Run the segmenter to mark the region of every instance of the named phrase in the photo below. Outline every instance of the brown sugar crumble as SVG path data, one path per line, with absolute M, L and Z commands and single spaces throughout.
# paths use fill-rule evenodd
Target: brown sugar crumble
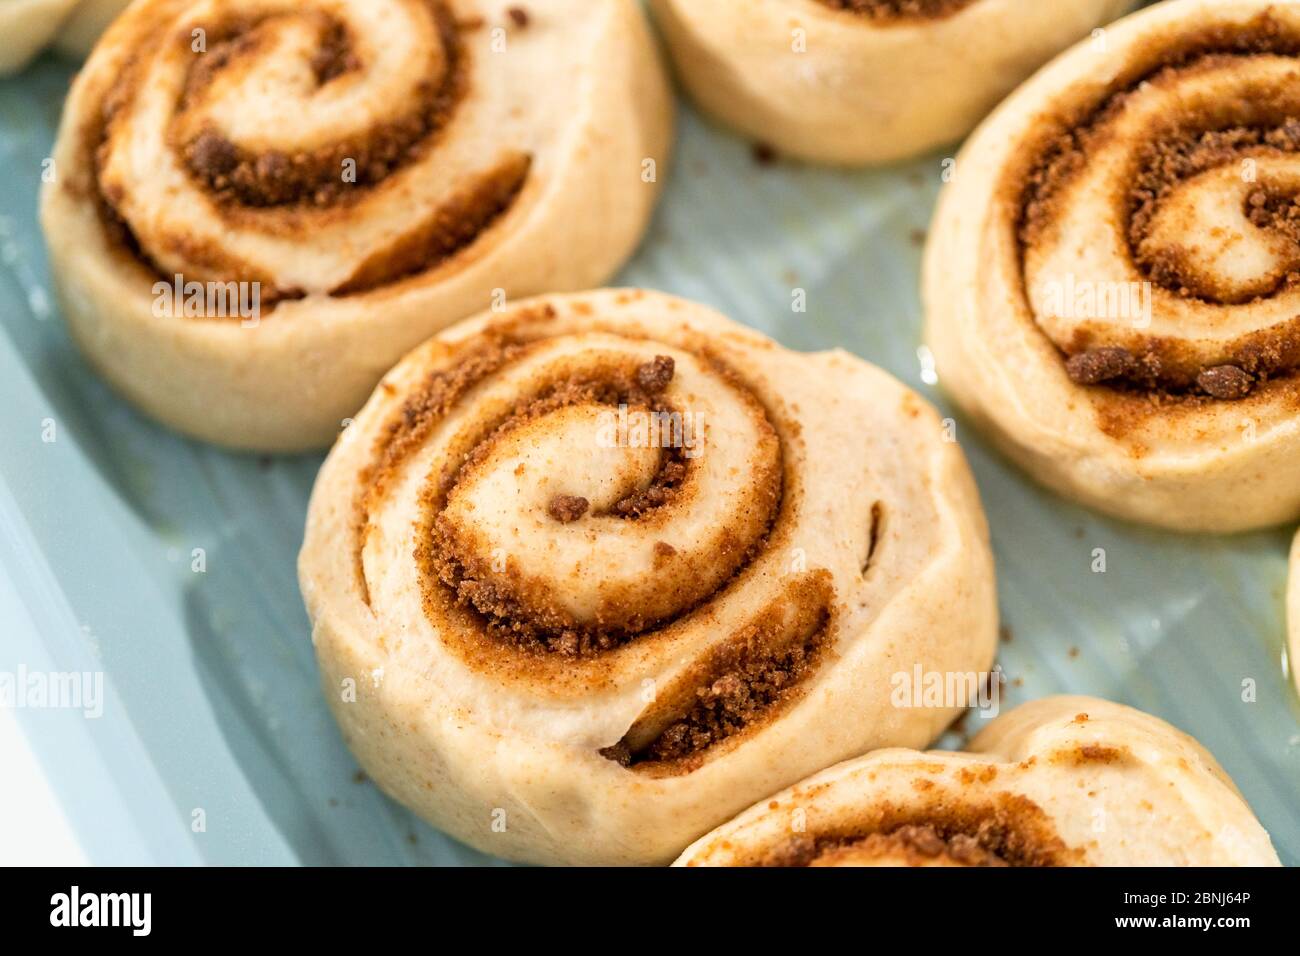
M 351 40 L 345 26 L 335 22 L 328 27 L 319 47 L 312 58 L 311 65 L 318 84 L 323 85 L 343 74 L 360 68 L 361 62 L 358 56 L 353 52 Z
M 1206 287 L 1185 267 L 1179 256 L 1167 250 L 1148 252 L 1143 247 L 1154 216 L 1170 191 L 1190 178 L 1211 169 L 1238 162 L 1247 157 L 1280 153 L 1292 155 L 1300 151 L 1300 120 L 1288 117 L 1280 126 L 1269 129 L 1239 127 L 1201 132 L 1190 131 L 1150 144 L 1144 165 L 1129 194 L 1129 244 L 1136 262 L 1152 280 L 1184 297 L 1225 304 L 1239 304 L 1257 297 L 1234 298 L 1213 287 Z M 1245 215 L 1257 227 L 1279 231 L 1296 242 L 1300 229 L 1292 196 L 1276 197 L 1258 188 L 1249 198 Z M 1271 294 L 1284 285 L 1294 285 L 1299 277 L 1293 269 L 1278 277 Z
M 1118 764 L 1131 760 L 1133 755 L 1127 748 L 1094 743 L 1088 743 L 1065 748 L 1052 752 L 1048 758 L 1052 764 L 1064 766 L 1083 766 L 1091 764 Z
M 976 0 L 819 0 L 824 4 L 832 8 L 861 15 L 875 21 L 885 21 L 906 19 L 939 18 L 949 16 L 972 4 Z
M 828 573 L 812 575 L 716 650 L 713 659 L 703 665 L 699 684 L 684 695 L 669 693 L 663 696 L 664 705 L 677 714 L 656 735 L 632 748 L 626 736 L 620 745 L 602 750 L 602 755 L 630 767 L 673 772 L 692 769 L 708 749 L 757 725 L 800 692 L 800 687 L 820 663 L 822 649 L 831 630 L 833 587 Z M 635 724 L 627 736 L 637 736 Z
M 645 751 L 643 759 L 659 761 L 675 760 L 703 750 L 720 740 L 737 733 L 767 710 L 787 688 L 797 684 L 813 664 L 815 645 L 811 642 L 792 646 L 781 653 L 768 656 L 757 656 L 742 661 L 736 669 L 720 676 L 706 687 L 697 690 L 697 700 L 689 712 L 663 732 Z
M 637 491 L 621 499 L 612 506 L 612 513 L 624 518 L 638 518 L 667 504 L 687 476 L 687 462 L 681 449 L 669 449 L 664 452 L 662 465 L 647 487 Z
M 1120 749 L 1096 744 L 1086 744 L 1078 748 L 1077 757 L 1080 762 L 1098 762 L 1109 763 L 1123 758 L 1124 754 Z
M 1071 356 L 1066 362 L 1066 370 L 1071 380 L 1078 384 L 1096 384 L 1121 377 L 1131 372 L 1136 363 L 1133 356 L 1127 349 L 1116 347 L 1103 347 L 1085 351 Z
M 958 865 L 1032 867 L 1059 866 L 1079 862 L 1082 854 L 1065 846 L 1043 809 L 1025 797 L 1001 792 L 969 804 L 943 796 L 914 807 L 885 806 L 867 809 L 864 829 L 801 834 L 761 852 L 753 862 L 760 866 L 800 867 L 868 863 L 883 856 L 902 856 L 913 866 L 944 859 Z
M 1202 389 L 1217 399 L 1230 401 L 1240 399 L 1249 395 L 1254 385 L 1254 378 L 1238 366 L 1231 365 L 1223 365 L 1206 369 L 1197 376 L 1197 383 Z
M 1273 194 L 1264 189 L 1255 189 L 1247 199 L 1247 217 L 1257 228 L 1278 231 L 1294 244 L 1300 245 L 1300 208 L 1297 204 L 1294 196 Z M 1300 151 L 1300 145 L 1295 142 L 1300 136 L 1300 121 L 1289 119 L 1287 125 L 1281 130 L 1272 131 L 1274 135 L 1284 137 L 1288 152 Z M 1288 282 L 1294 284 L 1298 277 L 1291 271 L 1286 277 Z
M 924 865 L 935 861 L 944 860 L 956 865 L 975 867 L 1008 867 L 1008 863 L 980 845 L 976 837 L 961 833 L 954 834 L 946 838 L 928 824 L 907 824 L 887 834 L 874 833 L 856 842 L 832 848 L 818 855 L 807 864 L 814 867 L 852 865 L 856 863 L 868 863 L 882 857 L 900 856 L 912 865 Z
M 553 497 L 547 506 L 547 513 L 554 519 L 562 523 L 568 523 L 578 520 L 588 511 L 590 502 L 584 497 L 560 494 Z
M 636 373 L 637 384 L 648 393 L 656 394 L 662 391 L 672 380 L 675 370 L 675 362 L 673 358 L 668 356 L 657 355 L 653 360 L 638 367 Z

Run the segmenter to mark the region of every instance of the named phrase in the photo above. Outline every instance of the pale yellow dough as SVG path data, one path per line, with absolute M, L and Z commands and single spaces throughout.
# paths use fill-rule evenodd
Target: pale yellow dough
M 1227 775 L 1199 743 L 1161 720 L 1128 707 L 1090 697 L 1060 696 L 1027 703 L 997 718 L 975 737 L 967 752 L 884 750 L 836 765 L 756 805 L 695 843 L 676 861 L 681 866 L 807 865 L 957 865 L 974 861 L 970 845 L 1008 865 L 1111 866 L 1280 866 L 1268 836 Z M 908 826 L 928 826 L 942 838 L 965 842 L 967 853 L 921 852 L 880 839 L 860 843 L 857 854 L 836 849 L 873 834 L 884 836 Z
M 1130 0 L 977 0 L 948 16 L 900 19 L 884 23 L 813 0 L 649 0 L 681 79 L 693 99 L 707 112 L 746 135 L 793 157 L 835 164 L 881 163 L 908 157 L 954 141 L 966 134 L 1005 94 L 1051 56 L 1134 5 Z
M 1158 201 L 1139 251 L 1178 263 L 1179 281 L 1163 279 L 1142 265 L 1131 239 L 1126 208 L 1151 143 L 1201 136 L 1205 111 L 1213 127 L 1283 128 L 1300 104 L 1294 55 L 1234 53 L 1161 72 L 1162 61 L 1184 44 L 1217 35 L 1211 54 L 1250 34 L 1284 44 L 1300 41 L 1300 7 L 1261 0 L 1176 0 L 1146 9 L 1108 28 L 1104 47 L 1086 41 L 1057 59 L 1010 96 L 967 142 L 943 191 L 930 231 L 924 266 L 925 340 L 934 354 L 940 385 L 1007 454 L 1037 479 L 1070 498 L 1117 516 L 1183 531 L 1230 532 L 1293 521 L 1300 516 L 1300 374 L 1293 368 L 1300 337 L 1300 291 L 1284 281 L 1286 238 L 1254 223 L 1245 214 L 1258 190 L 1292 190 L 1299 167 L 1294 154 L 1264 146 L 1246 148 L 1183 182 Z M 1040 156 L 1081 120 L 1101 124 L 1087 139 L 1089 152 L 1056 192 L 1036 233 L 1019 232 L 1024 191 Z M 1065 358 L 1117 347 L 1143 363 L 1141 374 L 1161 375 L 1156 388 L 1132 378 L 1136 391 L 1071 379 Z M 1250 368 L 1265 356 L 1282 366 L 1258 366 L 1246 398 L 1206 393 L 1200 376 L 1223 365 Z M 1263 95 L 1284 77 L 1285 103 Z
M 516 23 L 505 0 L 446 0 L 460 53 L 454 60 L 430 0 L 316 0 L 287 6 L 279 0 L 141 0 L 114 22 L 76 80 L 66 106 L 54 155 L 56 180 L 43 190 L 42 215 L 59 300 L 77 343 L 112 385 L 154 418 L 201 439 L 246 449 L 292 450 L 326 446 L 398 356 L 453 321 L 517 296 L 590 287 L 607 279 L 630 255 L 644 231 L 665 175 L 672 134 L 673 99 L 647 23 L 635 0 L 559 0 L 531 7 L 526 24 Z M 200 158 L 220 175 L 228 152 L 252 170 L 291 170 L 297 156 L 326 156 L 309 185 L 269 206 L 241 193 L 220 193 L 194 171 Z M 443 125 L 369 182 L 365 152 L 379 135 L 430 109 L 432 83 L 454 102 Z M 158 283 L 174 286 L 178 275 L 206 294 L 238 279 L 225 300 L 243 303 L 243 312 L 215 316 L 176 315 Z M 222 60 L 205 60 L 208 36 L 219 46 L 225 20 L 262 38 Z M 312 74 L 330 63 L 328 23 L 352 44 L 329 78 Z M 135 255 L 99 206 L 103 194 L 134 237 Z M 117 106 L 95 169 L 98 126 L 107 99 Z M 250 317 L 254 287 L 263 305 Z M 218 62 L 211 81 L 202 68 Z
M 964 457 L 928 404 L 885 373 L 842 351 L 794 353 L 700 305 L 654 292 L 605 290 L 536 299 L 456 325 L 417 349 L 394 368 L 330 453 L 312 495 L 298 571 L 327 699 L 356 758 L 382 789 L 446 832 L 492 855 L 541 863 L 643 864 L 668 863 L 691 841 L 757 799 L 841 759 L 881 746 L 925 746 L 954 718 L 957 707 L 897 708 L 891 704 L 891 677 L 904 671 L 983 672 L 990 664 L 996 640 L 996 601 L 986 524 Z M 652 365 L 658 358 L 675 362 L 662 402 L 703 425 L 684 483 L 668 502 L 634 520 L 616 516 L 615 501 L 650 483 L 662 451 L 601 435 L 601 415 L 615 415 L 620 393 L 528 414 L 558 387 Z M 808 663 L 727 734 L 698 741 L 688 752 L 663 750 L 694 706 L 735 689 L 745 665 L 797 650 Z M 631 639 L 583 656 L 508 643 L 509 628 L 542 624 L 544 608 L 582 630 L 632 614 Z M 452 553 L 482 586 L 524 596 L 467 617 L 432 570 Z M 548 510 L 556 496 L 581 496 L 591 507 L 566 524 Z M 465 547 L 443 546 L 434 529 L 453 529 Z M 767 480 L 782 475 L 775 498 Z

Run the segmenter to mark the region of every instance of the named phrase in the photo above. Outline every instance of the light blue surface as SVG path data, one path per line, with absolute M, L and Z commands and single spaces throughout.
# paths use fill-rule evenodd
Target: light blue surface
M 228 454 L 176 436 L 136 415 L 87 370 L 50 303 L 47 262 L 35 219 L 41 160 L 48 155 L 70 67 L 47 58 L 17 80 L 0 81 L 0 623 L 0 669 L 104 670 L 110 696 L 101 720 L 66 711 L 21 711 L 22 720 L 93 862 L 491 863 L 421 823 L 360 777 L 320 698 L 306 620 L 297 592 L 294 563 L 317 456 L 270 460 Z M 1010 704 L 1057 692 L 1093 693 L 1147 709 L 1195 735 L 1217 755 L 1268 828 L 1285 863 L 1300 864 L 1300 714 L 1283 674 L 1283 606 L 1288 530 L 1225 538 L 1175 536 L 1112 522 L 1067 504 L 1026 481 L 963 423 L 958 435 L 973 464 L 993 531 L 1004 620 L 1013 637 L 999 648 Z M 683 112 L 677 156 L 655 226 L 620 283 L 658 288 L 707 302 L 799 349 L 844 347 L 883 366 L 943 406 L 942 397 L 921 379 L 917 277 L 921 243 L 939 183 L 939 156 L 885 171 L 850 173 L 754 163 L 748 145 Z M 791 311 L 791 289 L 806 289 L 808 312 Z M 1106 574 L 1089 569 L 1097 547 L 1107 551 Z M 195 547 L 206 552 L 206 573 L 190 570 Z M 54 419 L 57 441 L 42 442 L 43 420 Z M 1257 700 L 1242 701 L 1246 680 L 1255 681 Z M 194 810 L 204 811 L 206 830 L 193 831 Z

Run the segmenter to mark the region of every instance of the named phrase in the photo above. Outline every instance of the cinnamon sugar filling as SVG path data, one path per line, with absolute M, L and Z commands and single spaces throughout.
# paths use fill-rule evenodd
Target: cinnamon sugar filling
M 1260 157 L 1295 157 L 1300 151 L 1300 119 L 1281 110 L 1272 125 L 1235 125 L 1221 116 L 1190 114 L 1179 117 L 1178 130 L 1141 145 L 1137 173 L 1122 204 L 1126 253 L 1138 275 L 1176 296 L 1216 306 L 1243 305 L 1300 289 L 1300 209 L 1296 195 L 1277 193 L 1262 185 L 1250 193 L 1244 213 L 1252 224 L 1287 239 L 1295 248 L 1295 258 L 1251 295 L 1235 295 L 1194 272 L 1176 249 L 1148 247 L 1152 221 L 1170 193 L 1200 173 Z M 1111 94 L 1078 119 L 1063 115 L 1053 122 L 1062 129 L 1043 143 L 1021 180 L 1017 230 L 1023 270 L 1025 253 L 1053 228 L 1059 211 L 1057 199 L 1090 162 L 1094 147 L 1108 142 L 1110 124 L 1132 94 L 1145 83 L 1165 83 L 1185 71 L 1228 64 L 1259 55 L 1300 56 L 1300 38 L 1288 35 L 1274 18 L 1265 13 L 1241 29 L 1216 28 L 1178 39 L 1171 47 L 1147 58 L 1146 65 L 1115 81 Z M 1073 341 L 1057 342 L 1071 379 L 1081 385 L 1102 385 L 1115 391 L 1146 393 L 1162 404 L 1241 399 L 1270 379 L 1293 376 L 1300 364 L 1300 322 L 1293 320 L 1237 338 L 1228 362 L 1201 366 L 1175 339 L 1149 335 L 1138 349 L 1094 342 L 1081 332 Z
M 312 228 L 313 216 L 345 210 L 432 151 L 469 89 L 469 56 L 460 34 L 474 24 L 457 24 L 444 0 L 425 0 L 441 46 L 444 68 L 421 84 L 417 110 L 377 122 L 365 134 L 347 137 L 312 150 L 249 151 L 209 126 L 181 134 L 186 114 L 224 72 L 241 70 L 266 43 L 262 26 L 284 12 L 204 24 L 207 52 L 193 53 L 166 136 L 193 181 L 215 200 L 219 214 L 235 223 L 287 234 Z M 533 159 L 528 153 L 505 151 L 496 163 L 448 196 L 435 210 L 360 262 L 348 279 L 326 292 L 332 296 L 367 293 L 438 267 L 468 247 L 511 209 L 529 177 Z M 281 287 L 254 262 L 219 244 L 173 234 L 138 236 L 118 208 L 124 198 L 104 180 L 103 172 L 121 117 L 126 116 L 136 96 L 144 61 L 133 58 L 106 94 L 100 114 L 88 122 L 82 137 L 96 188 L 94 201 L 109 239 L 155 278 L 170 278 L 171 271 L 158 265 L 169 254 L 190 262 L 200 278 L 259 283 L 264 316 L 280 302 L 305 297 L 304 289 Z M 321 39 L 309 67 L 320 88 L 366 67 L 346 26 L 323 11 L 299 10 L 290 15 L 315 21 Z M 191 32 L 161 40 L 191 45 Z M 137 42 L 150 42 L 146 33 Z
M 977 2 L 977 0 L 819 0 L 827 6 L 862 16 L 872 21 L 888 23 L 901 20 L 938 19 L 950 16 Z
M 884 859 L 919 865 L 936 862 L 967 866 L 1049 867 L 1078 864 L 1082 854 L 1065 846 L 1045 812 L 1029 798 L 1009 793 L 1000 793 L 965 804 L 956 799 L 932 802 L 912 807 L 886 805 L 870 808 L 862 827 L 798 834 L 780 844 L 757 851 L 751 865 L 789 867 L 868 864 Z
M 332 291 L 341 296 L 364 293 L 435 267 L 474 243 L 492 224 L 509 210 L 526 182 L 532 159 L 526 154 L 513 154 L 480 177 L 466 189 L 449 197 L 434 216 L 403 235 L 361 263 L 348 281 Z
M 787 482 L 779 441 L 761 406 L 734 371 L 704 348 L 694 350 L 708 368 L 750 403 L 776 453 L 773 472 L 755 471 L 750 493 L 762 528 L 750 538 L 724 527 L 721 546 L 703 555 L 713 569 L 726 572 L 700 594 L 691 575 L 656 576 L 656 590 L 669 592 L 670 615 L 650 616 L 637 601 L 616 608 L 620 626 L 582 625 L 538 597 L 511 562 L 489 569 L 480 548 L 445 516 L 458 488 L 493 456 L 497 443 L 549 415 L 573 406 L 639 406 L 649 410 L 674 411 L 667 392 L 676 372 L 671 357 L 660 355 L 647 362 L 631 357 L 571 356 L 543 365 L 523 391 L 479 421 L 450 437 L 442 470 L 426 479 L 420 497 L 415 558 L 420 568 L 424 613 L 476 668 L 533 668 L 554 659 L 590 662 L 637 639 L 669 632 L 697 613 L 707 623 L 710 603 L 739 583 L 779 530 Z M 647 776 L 690 773 L 716 752 L 760 728 L 797 700 L 829 650 L 834 614 L 834 586 L 828 570 L 793 575 L 760 611 L 748 616 L 657 694 L 620 742 L 601 751 L 605 757 Z M 372 463 L 357 477 L 363 490 L 356 503 L 354 565 L 364 597 L 369 599 L 362 553 L 372 518 L 410 457 L 427 444 L 439 426 L 480 385 L 533 353 L 546 342 L 516 335 L 515 328 L 556 315 L 550 305 L 489 333 L 428 378 L 404 400 L 377 441 Z M 664 448 L 649 482 L 607 502 L 602 516 L 641 525 L 652 538 L 668 526 L 683 495 L 692 494 L 694 462 L 674 448 Z M 598 508 L 574 489 L 562 489 L 540 506 L 557 528 L 590 519 Z M 654 566 L 681 558 L 676 547 L 654 540 Z
M 982 846 L 978 837 L 962 833 L 944 835 L 928 824 L 908 824 L 886 834 L 875 833 L 856 841 L 825 849 L 804 865 L 813 867 L 868 866 L 884 859 L 912 866 L 922 866 L 939 864 L 973 867 L 1006 867 L 1010 865 L 1004 859 Z
M 700 342 L 694 356 L 750 406 L 762 440 L 775 453 L 768 472 L 768 451 L 759 456 L 746 495 L 745 531 L 729 523 L 718 531 L 721 543 L 699 553 L 711 575 L 683 573 L 679 561 L 695 559 L 657 537 L 670 528 L 675 511 L 694 492 L 694 471 L 701 466 L 674 448 L 661 448 L 655 473 L 621 496 L 606 489 L 598 506 L 574 488 L 559 487 L 537 505 L 556 529 L 600 516 L 641 526 L 640 534 L 652 544 L 654 598 L 667 600 L 668 615 L 653 615 L 632 591 L 619 600 L 626 582 L 610 581 L 596 592 L 600 599 L 615 598 L 613 615 L 597 614 L 594 625 L 575 621 L 509 559 L 490 568 L 476 530 L 447 517 L 461 486 L 480 480 L 476 469 L 492 468 L 501 443 L 519 439 L 511 434 L 572 407 L 628 406 L 671 412 L 675 367 L 672 358 L 581 352 L 543 362 L 508 399 L 493 398 L 483 417 L 449 434 L 438 455 L 442 468 L 425 479 L 419 497 L 414 556 L 419 568 L 423 609 L 443 640 L 476 669 L 514 675 L 535 675 L 551 682 L 582 681 L 612 653 L 636 640 L 668 639 L 685 627 L 710 625 L 711 604 L 747 580 L 752 564 L 785 533 L 794 514 L 783 506 L 798 476 L 787 474 L 779 440 L 765 410 L 738 374 Z M 647 776 L 683 775 L 767 724 L 799 699 L 830 650 L 834 628 L 834 584 L 828 570 L 790 575 L 760 609 L 734 624 L 656 694 L 619 742 L 600 751 L 606 758 Z M 427 446 L 444 420 L 472 397 L 473 391 L 546 345 L 527 327 L 556 316 L 554 307 L 545 304 L 465 345 L 405 398 L 380 435 L 369 466 L 358 475 L 354 564 L 363 598 L 370 600 L 363 554 L 372 519 L 413 455 Z
M 721 528 L 722 544 L 709 560 L 720 587 L 689 577 L 664 579 L 663 588 L 673 612 L 666 616 L 645 613 L 630 596 L 622 599 L 612 586 L 606 595 L 611 613 L 602 613 L 598 624 L 581 623 L 542 596 L 510 559 L 501 567 L 442 514 L 463 475 L 470 473 L 511 432 L 558 410 L 574 406 L 626 406 L 664 414 L 677 411 L 661 395 L 673 376 L 671 359 L 661 356 L 649 362 L 612 363 L 595 370 L 553 369 L 507 409 L 475 429 L 450 456 L 442 472 L 427 481 L 420 504 L 423 524 L 415 557 L 423 571 L 425 612 L 436 617 L 450 608 L 465 616 L 466 626 L 497 645 L 526 653 L 586 658 L 611 650 L 698 609 L 738 576 L 761 553 L 782 506 L 782 480 L 779 458 L 774 471 L 754 474 L 754 507 L 759 509 L 761 532 L 748 539 Z M 382 436 L 373 465 L 359 477 L 364 491 L 358 502 L 356 568 L 363 590 L 366 586 L 361 554 L 370 517 L 404 460 L 427 440 L 435 426 L 475 385 L 532 351 L 531 344 L 497 336 L 469 351 L 449 369 L 435 373 L 404 404 Z M 680 447 L 660 448 L 657 468 L 643 487 L 632 487 L 599 515 L 633 523 L 670 520 L 675 501 L 691 487 L 694 464 Z M 585 499 L 567 493 L 547 505 L 548 516 L 561 524 L 598 514 Z M 656 563 L 676 556 L 677 550 L 659 541 L 655 548 Z M 764 416 L 762 425 L 776 438 Z
M 440 512 L 463 473 L 485 458 L 499 438 L 533 420 L 565 407 L 596 404 L 616 408 L 621 405 L 670 415 L 675 410 L 641 385 L 646 365 L 631 369 L 612 368 L 605 378 L 562 380 L 544 388 L 540 394 L 521 404 L 428 492 L 424 506 L 433 517 L 427 538 L 417 557 L 453 596 L 455 605 L 475 610 L 486 632 L 502 643 L 524 650 L 559 653 L 568 656 L 590 656 L 626 643 L 643 631 L 662 623 L 632 613 L 623 627 L 592 627 L 579 624 L 553 606 L 536 605 L 525 594 L 525 589 L 511 582 L 513 568 L 508 561 L 505 576 L 492 572 L 491 561 L 476 553 L 473 541 L 464 541 Z M 630 492 L 617 502 L 608 514 L 632 522 L 670 504 L 689 476 L 690 463 L 678 449 L 662 449 L 658 467 L 647 488 Z
M 653 774 L 685 773 L 698 767 L 709 749 L 757 728 L 802 693 L 803 683 L 819 666 L 831 626 L 834 588 L 828 571 L 811 572 L 790 586 L 781 596 L 671 687 L 664 689 L 618 743 L 601 751 L 602 755 L 626 767 Z
M 1169 249 L 1148 253 L 1144 248 L 1151 222 L 1170 190 L 1200 173 L 1229 164 L 1238 165 L 1245 159 L 1268 155 L 1295 155 L 1300 152 L 1300 120 L 1288 116 L 1279 127 L 1267 129 L 1243 127 L 1188 133 L 1151 144 L 1141 172 L 1129 195 L 1129 247 L 1144 276 L 1181 296 L 1215 304 L 1244 304 L 1295 288 L 1300 280 L 1300 244 L 1296 244 L 1297 259 L 1288 269 L 1270 278 L 1272 287 L 1252 295 L 1237 296 L 1208 284 Z M 1248 215 L 1253 224 L 1263 229 L 1277 229 L 1294 242 L 1300 238 L 1295 197 L 1271 194 L 1261 186 L 1248 198 Z
M 377 125 L 362 138 L 341 140 L 313 151 L 255 153 L 240 148 L 209 128 L 178 146 L 191 174 L 221 201 L 251 206 L 334 205 L 358 186 L 377 184 L 402 165 L 418 157 L 432 138 L 445 124 L 468 88 L 463 47 L 454 21 L 442 2 L 429 0 L 430 17 L 434 17 L 447 66 L 441 77 L 421 83 L 420 110 Z M 235 69 L 258 47 L 260 19 L 205 25 L 211 46 L 207 53 L 195 53 L 178 110 L 183 115 L 223 70 Z M 320 86 L 363 66 L 352 51 L 346 28 L 319 11 L 304 11 L 296 15 L 319 20 L 322 40 L 311 65 Z M 348 160 L 355 164 L 356 182 L 343 182 L 340 171 Z

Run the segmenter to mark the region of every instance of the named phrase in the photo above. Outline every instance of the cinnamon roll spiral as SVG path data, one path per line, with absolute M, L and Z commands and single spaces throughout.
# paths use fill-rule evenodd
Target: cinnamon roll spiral
M 1010 97 L 963 148 L 934 220 L 925 262 L 926 335 L 942 384 L 1031 473 L 1057 490 L 1114 515 L 1180 529 L 1231 531 L 1279 523 L 1300 515 L 1300 234 L 1300 84 L 1300 7 L 1257 0 L 1176 0 L 1139 13 L 1059 58 Z
M 749 809 L 689 847 L 675 866 L 1280 866 L 1268 836 L 1227 775 L 1199 743 L 1159 719 L 1127 707 L 1094 698 L 1062 696 L 1031 702 L 995 719 L 964 752 L 882 750 L 830 768 Z
M 1054 54 L 1135 4 L 1130 0 L 852 0 L 649 0 L 682 80 L 694 100 L 709 114 L 790 156 L 835 164 L 883 163 L 914 155 L 956 140 L 968 132 L 1008 91 Z
M 556 0 L 533 9 L 491 0 L 148 0 L 134 4 L 105 35 L 71 90 L 55 152 L 56 178 L 44 194 L 43 219 L 65 314 L 80 345 L 110 381 L 148 413 L 192 435 L 234 446 L 275 450 L 326 445 L 398 357 L 440 327 L 511 297 L 598 285 L 631 253 L 651 213 L 671 136 L 671 99 L 644 19 L 634 0 Z
M 982 511 L 963 457 L 927 404 L 887 375 L 844 353 L 794 354 L 699 305 L 656 293 L 609 290 L 532 300 L 455 326 L 413 352 L 390 373 L 330 454 L 314 488 L 298 570 L 327 696 L 350 747 L 378 785 L 450 834 L 495 855 L 544 863 L 667 863 L 694 838 L 749 803 L 819 768 L 876 745 L 928 743 L 956 713 L 951 706 L 902 710 L 890 704 L 891 674 L 911 669 L 977 671 L 990 664 L 997 624 L 992 569 Z

